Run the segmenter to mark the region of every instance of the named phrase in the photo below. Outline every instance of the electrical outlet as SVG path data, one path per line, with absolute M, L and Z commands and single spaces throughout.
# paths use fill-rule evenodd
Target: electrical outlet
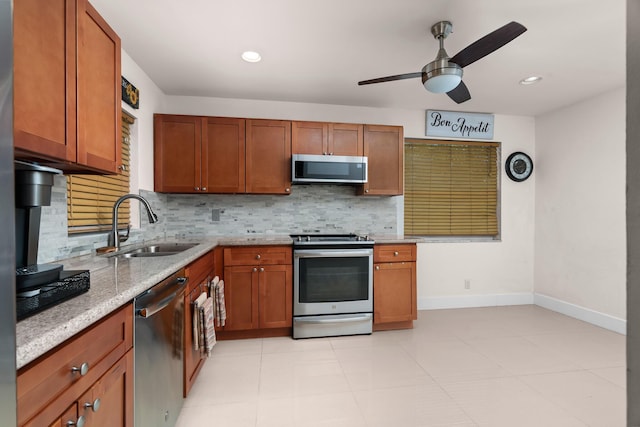
M 470 289 L 471 286 L 470 279 L 465 279 L 464 282 L 464 288 L 466 289 Z

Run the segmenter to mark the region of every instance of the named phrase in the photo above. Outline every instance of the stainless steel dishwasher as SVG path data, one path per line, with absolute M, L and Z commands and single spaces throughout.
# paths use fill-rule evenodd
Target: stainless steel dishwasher
M 184 323 L 184 293 L 187 280 L 184 269 L 177 272 L 135 298 L 134 372 L 134 407 L 135 427 L 174 427 L 183 403 L 183 365 L 182 342 Z

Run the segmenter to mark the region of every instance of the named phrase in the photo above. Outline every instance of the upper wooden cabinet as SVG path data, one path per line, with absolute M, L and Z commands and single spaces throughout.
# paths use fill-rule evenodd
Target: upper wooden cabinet
M 404 172 L 403 128 L 399 126 L 364 125 L 364 155 L 368 157 L 368 182 L 360 187 L 359 194 L 380 196 L 381 195 L 402 195 Z
M 312 122 L 298 122 L 292 122 L 292 153 L 297 154 L 339 155 L 346 156 L 363 156 L 363 125 L 357 124 Z
M 290 194 L 291 190 L 291 122 L 275 120 L 246 120 L 246 192 L 256 194 Z
M 37 0 L 21 0 L 14 3 L 14 142 L 16 158 L 32 160 L 70 172 L 101 173 L 117 173 L 121 162 L 120 118 L 121 102 L 120 78 L 121 44 L 117 35 L 86 0 L 53 0 L 45 2 Z
M 241 119 L 155 114 L 154 119 L 154 141 L 155 191 L 179 193 L 241 193 L 245 191 L 245 120 Z

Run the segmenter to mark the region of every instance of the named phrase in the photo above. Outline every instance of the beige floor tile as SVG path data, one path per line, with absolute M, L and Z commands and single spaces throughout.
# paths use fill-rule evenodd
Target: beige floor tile
M 620 367 L 591 369 L 589 371 L 605 379 L 622 388 L 626 389 L 626 376 L 627 374 L 625 365 Z
M 568 332 L 525 336 L 526 338 L 537 345 L 560 353 L 582 368 L 588 369 L 625 366 L 626 360 L 625 348 L 626 348 L 625 336 L 593 326 L 590 331 L 582 332 Z
M 475 425 L 460 407 L 435 383 L 397 388 L 389 388 L 354 392 L 356 399 L 369 427 L 404 426 L 402 427 Z
M 415 356 L 418 363 L 431 377 L 438 379 L 448 379 L 452 380 L 465 379 L 493 378 L 512 375 L 507 370 L 483 354 L 474 349 L 469 345 L 460 341 L 447 341 L 428 347 Z
M 555 402 L 575 417 L 583 421 L 590 426 L 615 427 L 623 427 L 626 423 L 626 397 L 624 389 L 588 371 L 535 375 L 520 378 L 540 393 L 546 398 Z
M 262 347 L 263 339 L 247 339 L 245 340 L 228 340 L 218 341 L 213 348 L 212 354 L 216 356 L 233 355 L 260 354 L 262 353 Z
M 261 398 L 289 397 L 316 394 L 327 394 L 337 392 L 349 392 L 349 385 L 340 365 L 336 360 L 322 360 L 320 361 L 300 361 L 284 364 L 275 364 L 263 365 L 260 375 L 259 393 Z
M 351 392 L 320 395 L 306 396 L 299 396 L 275 399 L 260 399 L 258 403 L 257 427 L 306 427 L 327 426 L 364 427 L 366 423 Z
M 186 408 L 181 412 L 175 427 L 187 427 L 206 426 L 227 427 L 255 427 L 257 418 L 257 401 L 251 403 L 245 402 L 225 404 Z
M 557 405 L 546 399 L 519 379 L 511 377 L 471 381 L 452 382 L 443 385 L 444 389 L 461 408 L 480 426 L 515 426 L 548 427 L 555 426 L 560 427 L 587 426 Z
M 332 350 L 331 343 L 328 338 L 306 339 L 301 339 L 295 340 L 289 337 L 277 337 L 275 338 L 264 339 L 262 345 L 262 353 L 265 354 L 277 353 L 296 352 L 309 352 L 322 350 L 323 351 Z
M 500 337 L 498 338 L 490 338 L 471 340 L 466 341 L 472 348 L 483 354 L 511 373 L 517 375 L 552 372 L 557 372 L 582 369 L 570 361 L 567 357 L 557 352 L 545 347 L 541 347 L 522 337 Z

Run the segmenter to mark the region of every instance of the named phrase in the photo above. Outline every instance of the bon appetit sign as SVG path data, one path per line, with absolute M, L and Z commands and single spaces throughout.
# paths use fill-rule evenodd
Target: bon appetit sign
M 442 138 L 452 137 L 470 139 L 493 139 L 494 119 L 493 114 L 457 112 L 434 110 L 427 110 L 426 119 L 426 136 Z

